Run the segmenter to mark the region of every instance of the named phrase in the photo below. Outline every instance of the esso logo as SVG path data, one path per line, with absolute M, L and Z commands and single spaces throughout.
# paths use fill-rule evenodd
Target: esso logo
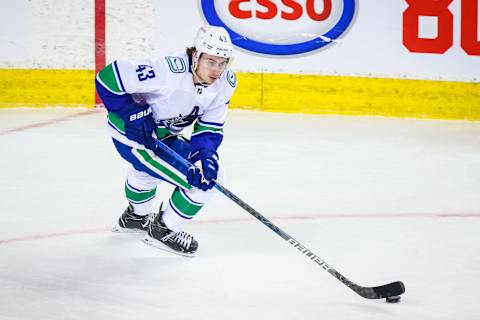
M 221 26 L 227 29 L 234 45 L 249 51 L 263 54 L 284 56 L 307 53 L 324 47 L 335 42 L 351 25 L 357 9 L 357 0 L 200 0 L 200 7 L 205 19 L 210 25 Z

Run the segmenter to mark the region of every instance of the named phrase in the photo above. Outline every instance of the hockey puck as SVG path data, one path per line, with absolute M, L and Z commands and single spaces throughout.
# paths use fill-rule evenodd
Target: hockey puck
M 390 297 L 387 297 L 386 300 L 387 303 L 398 303 L 400 301 L 401 297 L 399 296 L 394 296 Z

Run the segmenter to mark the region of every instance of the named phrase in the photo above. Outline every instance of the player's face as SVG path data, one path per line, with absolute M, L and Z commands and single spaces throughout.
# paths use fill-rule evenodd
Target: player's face
M 211 84 L 221 76 L 226 67 L 228 63 L 228 59 L 211 55 L 205 54 L 204 52 L 201 56 L 198 62 L 196 73 L 200 81 L 209 84 Z

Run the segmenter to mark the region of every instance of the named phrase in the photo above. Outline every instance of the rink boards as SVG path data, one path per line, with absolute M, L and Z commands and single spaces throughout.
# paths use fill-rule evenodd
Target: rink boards
M 231 102 L 231 108 L 276 112 L 316 114 L 363 115 L 451 119 L 480 120 L 479 83 L 463 82 L 381 78 L 365 77 L 305 75 L 262 73 L 243 73 L 238 73 L 239 85 Z M 49 106 L 82 107 L 93 107 L 95 98 L 94 89 L 94 70 L 36 69 L 0 69 L 0 107 L 44 107 Z

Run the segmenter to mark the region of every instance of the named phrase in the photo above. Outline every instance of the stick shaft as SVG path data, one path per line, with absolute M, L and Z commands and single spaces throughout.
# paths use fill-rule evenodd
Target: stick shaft
M 216 181 L 214 187 L 242 208 L 253 216 L 278 235 L 320 266 L 327 271 L 332 270 L 332 267 L 292 237 L 273 223 L 268 219 L 229 190 Z M 164 151 L 172 156 L 183 165 L 188 168 L 194 165 L 191 163 L 162 142 L 157 139 L 157 145 Z M 342 282 L 348 286 L 349 280 L 342 276 Z

